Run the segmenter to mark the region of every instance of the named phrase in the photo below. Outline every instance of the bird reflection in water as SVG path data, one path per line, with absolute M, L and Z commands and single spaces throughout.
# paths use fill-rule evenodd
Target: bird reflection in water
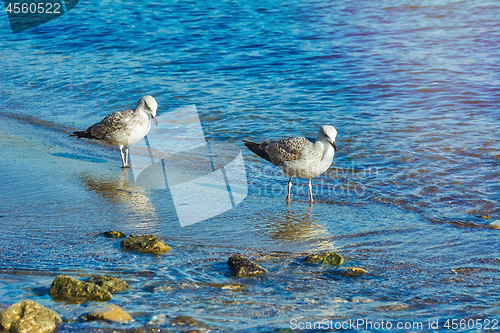
M 85 174 L 81 176 L 81 180 L 88 190 L 96 193 L 111 203 L 123 204 L 128 212 L 136 216 L 138 220 L 147 221 L 157 220 L 157 215 L 155 208 L 150 199 L 147 195 L 146 190 L 131 183 L 129 176 L 129 169 L 123 169 L 117 177 L 110 176 L 108 179 L 103 176 L 97 177 L 91 174 Z
M 315 239 L 321 236 L 327 236 L 328 232 L 324 225 L 311 214 L 311 206 L 306 209 L 293 209 L 287 208 L 279 210 L 267 210 L 257 214 L 258 217 L 262 217 L 260 229 L 271 239 L 286 243 Z

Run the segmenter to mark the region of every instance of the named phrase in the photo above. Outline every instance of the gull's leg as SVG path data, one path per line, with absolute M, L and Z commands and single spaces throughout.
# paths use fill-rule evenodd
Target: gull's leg
M 119 147 L 121 159 L 122 161 L 122 168 L 126 168 L 127 166 L 125 161 L 124 154 L 122 150 L 123 147 Z
M 288 204 L 291 200 L 290 198 L 290 194 L 292 183 L 292 177 L 290 177 L 288 184 L 288 192 L 286 200 Z
M 313 202 L 312 189 L 311 180 L 309 177 L 308 182 L 308 184 L 310 199 L 311 204 Z
M 126 146 L 125 149 L 125 159 L 126 167 L 129 167 L 128 163 L 129 147 L 130 146 Z

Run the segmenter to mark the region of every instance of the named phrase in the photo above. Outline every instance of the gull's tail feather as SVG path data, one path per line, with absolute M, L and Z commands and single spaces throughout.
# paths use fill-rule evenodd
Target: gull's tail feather
M 69 135 L 69 137 L 77 137 L 77 139 L 80 138 L 88 138 L 93 139 L 94 137 L 89 133 L 85 131 L 76 131 L 72 133 L 74 134 Z
M 244 145 L 250 150 L 254 153 L 262 158 L 263 158 L 268 161 L 272 161 L 270 157 L 265 150 L 261 148 L 261 144 L 256 143 L 248 141 L 244 141 Z

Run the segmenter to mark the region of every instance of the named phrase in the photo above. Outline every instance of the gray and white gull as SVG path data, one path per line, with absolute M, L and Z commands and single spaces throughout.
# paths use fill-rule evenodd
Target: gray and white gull
M 267 140 L 261 143 L 256 143 L 248 141 L 244 141 L 245 146 L 257 155 L 272 163 L 290 176 L 288 186 L 287 203 L 290 202 L 290 193 L 293 177 L 304 178 L 308 178 L 308 183 L 310 202 L 313 202 L 311 179 L 325 172 L 331 165 L 334 155 L 337 150 L 335 140 L 337 132 L 333 126 L 325 125 L 319 129 L 317 137 L 314 143 L 303 137 L 289 137 L 279 140 Z
M 130 109 L 111 113 L 101 121 L 89 127 L 84 131 L 75 131 L 71 136 L 77 136 L 77 138 L 88 138 L 97 140 L 104 143 L 118 147 L 120 151 L 123 168 L 129 167 L 128 162 L 128 146 L 137 142 L 147 135 L 150 129 L 152 117 L 157 127 L 156 111 L 158 106 L 156 101 L 151 95 L 146 95 L 141 98 L 134 110 Z M 122 150 L 125 146 L 125 151 Z

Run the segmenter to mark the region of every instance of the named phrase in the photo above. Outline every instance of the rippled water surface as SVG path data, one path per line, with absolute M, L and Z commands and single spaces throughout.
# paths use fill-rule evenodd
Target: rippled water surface
M 205 324 L 200 329 L 219 331 L 264 331 L 295 328 L 290 322 L 365 320 L 425 323 L 438 319 L 442 329 L 446 319 L 498 319 L 498 286 L 500 258 L 498 248 L 500 157 L 500 68 L 500 4 L 495 1 L 389 1 L 239 1 L 173 2 L 81 1 L 72 11 L 51 22 L 13 35 L 6 14 L 0 15 L 1 49 L 0 82 L 0 147 L 2 151 L 0 194 L 0 309 L 28 297 L 60 313 L 64 320 L 60 332 L 134 330 L 147 325 L 162 330 L 184 330 L 172 324 L 172 318 L 185 314 Z M 239 206 L 215 218 L 181 229 L 173 208 L 160 191 L 140 189 L 129 172 L 121 170 L 117 151 L 66 137 L 69 130 L 85 128 L 113 111 L 132 107 L 143 94 L 152 94 L 159 103 L 159 117 L 180 107 L 196 105 L 206 137 L 213 142 L 238 144 L 244 153 L 250 194 Z M 289 135 L 315 136 L 320 124 L 336 126 L 338 151 L 328 172 L 312 181 L 316 204 L 308 206 L 306 181 L 296 179 L 291 207 L 285 206 L 287 176 L 243 148 L 242 139 L 258 140 Z M 130 282 L 132 291 L 114 296 L 111 302 L 119 305 L 136 319 L 132 324 L 82 323 L 77 317 L 97 304 L 71 305 L 53 302 L 46 292 L 55 276 L 62 273 L 70 275 L 104 273 L 119 276 Z M 120 251 L 119 241 L 105 239 L 99 234 L 112 228 L 128 233 L 155 233 L 174 249 L 166 255 L 155 257 Z M 351 277 L 339 269 L 303 265 L 303 254 L 332 249 L 346 257 L 348 266 L 363 267 L 369 274 Z M 242 252 L 268 269 L 269 273 L 257 278 L 232 278 L 225 262 L 232 253 Z M 227 284 L 239 285 L 231 291 Z

